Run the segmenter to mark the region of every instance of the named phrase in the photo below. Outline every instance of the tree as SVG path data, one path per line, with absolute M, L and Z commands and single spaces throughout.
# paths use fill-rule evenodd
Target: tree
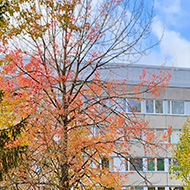
M 177 144 L 174 148 L 173 155 L 173 162 L 172 162 L 170 167 L 170 171 L 176 179 L 181 179 L 185 188 L 188 189 L 190 188 L 190 175 L 189 177 L 190 169 L 190 163 L 188 158 L 190 150 L 190 129 L 189 125 L 190 121 L 189 118 L 188 118 L 181 131 L 179 135 L 180 138 Z
M 46 1 L 42 0 L 9 0 L 9 6 L 4 14 L 4 23 L 1 23 L 0 32 L 0 37 L 2 41 L 1 52 L 1 84 L 4 93 L 9 92 L 14 93 L 19 97 L 26 98 L 12 111 L 22 118 L 27 118 L 25 131 L 19 138 L 19 144 L 27 144 L 27 150 L 24 155 L 24 161 L 5 175 L 2 184 L 5 189 L 51 189 L 68 190 L 72 188 L 87 189 L 101 189 L 108 188 L 121 189 L 123 178 L 116 172 L 111 172 L 107 166 L 111 159 L 110 155 L 115 154 L 126 159 L 130 157 L 131 145 L 128 141 L 135 139 L 143 144 L 145 148 L 151 149 L 162 144 L 152 142 L 153 132 L 149 131 L 146 122 L 135 117 L 135 111 L 131 114 L 126 114 L 122 105 L 123 98 L 140 99 L 142 93 L 150 93 L 157 96 L 168 83 L 170 74 L 162 70 L 158 75 L 154 74 L 148 76 L 144 70 L 138 84 L 129 85 L 127 81 L 103 80 L 105 69 L 111 69 L 114 62 L 128 64 L 135 61 L 141 57 L 149 47 L 145 47 L 141 40 L 147 37 L 152 17 L 152 8 L 148 12 L 143 1 L 117 0 L 96 2 L 89 0 L 68 0 L 61 1 L 50 0 Z M 141 138 L 142 133 L 146 138 Z
M 3 17 L 6 11 L 8 6 L 9 6 L 8 1 L 4 0 L 5 1 L 1 1 L 0 6 L 0 22 L 4 22 L 4 17 Z
M 0 121 L 0 179 L 2 182 L 3 178 L 3 174 L 8 173 L 10 169 L 11 169 L 18 166 L 16 165 L 22 160 L 22 156 L 26 150 L 27 146 L 23 143 L 18 143 L 19 139 L 19 138 L 24 130 L 27 118 L 16 118 L 16 113 L 14 116 L 13 112 L 14 106 L 19 105 L 20 101 L 22 101 L 23 97 L 18 99 L 14 96 L 17 96 L 9 93 L 3 93 L 1 90 L 0 95 L 0 114 L 1 112 Z

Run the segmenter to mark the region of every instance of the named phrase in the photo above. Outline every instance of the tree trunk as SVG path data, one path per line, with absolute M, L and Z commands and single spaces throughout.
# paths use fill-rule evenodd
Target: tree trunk
M 68 166 L 66 162 L 62 167 L 61 165 L 61 173 L 62 177 L 61 175 L 60 186 L 60 190 L 70 190 L 68 178 Z

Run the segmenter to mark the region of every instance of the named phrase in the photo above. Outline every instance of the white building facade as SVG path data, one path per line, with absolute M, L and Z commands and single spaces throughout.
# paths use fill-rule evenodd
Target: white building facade
M 181 181 L 179 180 L 174 180 L 169 173 L 169 164 L 177 164 L 177 161 L 172 159 L 172 147 L 167 145 L 171 144 L 175 146 L 179 139 L 180 128 L 184 125 L 188 115 L 190 115 L 190 69 L 182 68 L 164 68 L 171 72 L 172 77 L 167 88 L 163 91 L 159 97 L 154 97 L 147 93 L 143 94 L 138 102 L 132 99 L 130 101 L 126 98 L 122 102 L 124 110 L 130 114 L 131 110 L 131 105 L 136 107 L 136 116 L 144 119 L 149 122 L 150 127 L 156 134 L 165 133 L 169 125 L 172 126 L 172 134 L 169 139 L 163 141 L 164 145 L 162 151 L 158 148 L 157 152 L 144 152 L 141 145 L 135 142 L 131 142 L 132 146 L 132 159 L 134 160 L 126 161 L 116 156 L 112 156 L 112 164 L 120 169 L 120 174 L 129 173 L 128 178 L 123 186 L 123 190 L 129 189 L 144 190 L 182 190 Z M 142 66 L 132 65 L 122 70 L 118 68 L 117 74 L 113 75 L 113 73 L 107 75 L 106 77 L 114 77 L 120 80 L 128 76 L 130 81 L 133 85 L 139 81 L 138 77 L 142 72 L 143 66 Z M 144 66 L 146 68 L 146 72 L 157 73 L 160 71 L 161 67 L 148 66 Z M 133 165 L 129 162 L 132 161 Z

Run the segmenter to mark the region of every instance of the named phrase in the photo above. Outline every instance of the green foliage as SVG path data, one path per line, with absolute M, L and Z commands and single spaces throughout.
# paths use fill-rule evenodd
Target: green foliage
M 7 174 L 9 171 L 9 169 L 15 168 L 22 159 L 22 155 L 26 152 L 27 148 L 27 146 L 25 145 L 21 145 L 9 146 L 10 144 L 14 144 L 14 141 L 20 137 L 20 136 L 25 129 L 26 122 L 27 118 L 24 118 L 18 123 L 12 126 L 8 126 L 2 129 L 0 129 L 0 181 L 4 180 L 3 179 L 3 175 Z M 2 102 L 4 94 L 1 90 L 0 93 L 0 102 Z
M 0 92 L 0 103 L 2 101 L 3 95 L 4 94 L 1 90 Z
M 1 170 L 0 171 L 0 180 L 3 180 L 3 175 L 7 173 L 8 173 L 9 169 L 16 167 L 21 160 L 22 160 L 22 156 L 25 151 L 26 153 L 27 147 L 26 145 L 21 145 L 14 147 L 6 147 L 6 145 L 10 143 L 12 140 L 16 140 L 21 134 L 25 127 L 27 117 L 19 123 L 14 126 L 10 127 L 6 129 L 1 129 L 0 132 L 0 159 L 2 166 Z
M 173 154 L 174 160 L 170 167 L 170 173 L 173 174 L 176 179 L 181 179 L 185 188 L 190 189 L 190 150 L 190 118 L 188 118 L 187 121 L 183 127 L 180 135 L 180 139 L 178 143 L 174 148 Z
M 13 147 L 9 149 L 0 149 L 1 153 L 0 151 L 0 157 L 2 165 L 2 167 L 0 171 L 0 178 L 1 182 L 3 179 L 3 175 L 7 174 L 9 171 L 9 169 L 11 169 L 19 165 L 17 164 L 20 162 L 21 162 L 23 157 L 21 156 L 25 153 L 23 152 L 26 152 L 27 146 L 16 146 L 18 147 Z
M 3 16 L 6 12 L 8 8 L 9 4 L 8 1 L 3 0 L 5 1 L 1 0 L 0 7 L 0 22 L 4 22 L 4 17 Z
M 53 22 L 54 23 L 58 23 L 59 27 L 63 29 L 69 28 L 72 30 L 80 30 L 73 22 L 72 15 L 75 7 L 79 1 L 75 0 L 71 3 L 66 2 L 62 1 L 56 1 L 50 0 L 46 1 L 42 0 L 37 1 L 35 0 L 10 0 L 4 2 L 0 8 L 0 37 L 4 44 L 8 43 L 8 40 L 13 38 L 19 35 L 27 35 L 32 38 L 36 39 L 40 38 L 46 34 Z M 48 17 L 45 23 L 44 21 L 44 16 Z M 13 22 L 17 24 L 13 24 L 10 20 L 15 21 Z

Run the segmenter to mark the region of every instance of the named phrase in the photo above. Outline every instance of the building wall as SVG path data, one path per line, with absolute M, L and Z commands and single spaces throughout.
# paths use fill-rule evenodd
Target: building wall
M 173 133 L 169 141 L 175 146 L 178 140 L 177 134 L 186 121 L 188 115 L 190 115 L 190 69 L 174 69 L 172 72 L 172 78 L 170 84 L 160 96 L 156 98 L 147 93 L 142 95 L 141 98 L 142 98 L 140 102 L 141 108 L 136 114 L 136 116 L 144 119 L 149 122 L 149 127 L 157 131 L 167 129 L 167 127 L 171 125 L 173 129 Z M 168 168 L 170 163 L 172 159 L 172 147 L 168 148 L 166 143 L 164 147 L 166 150 L 157 150 L 157 156 L 150 151 L 149 153 L 145 152 L 142 146 L 133 142 L 131 151 L 134 157 L 142 158 L 143 164 L 143 171 L 139 172 L 144 176 L 152 183 L 148 184 L 136 171 L 129 175 L 123 188 L 124 189 L 135 187 L 138 190 L 164 190 L 181 189 L 181 181 L 179 180 L 172 179 L 168 172 Z M 157 166 L 155 166 L 155 171 L 148 171 L 147 159 L 152 157 L 156 157 L 155 162 L 160 158 L 164 160 L 164 171 L 156 171 Z M 163 113 L 157 113 L 154 109 L 153 113 L 148 113 L 147 108 L 147 100 L 153 100 L 155 110 L 156 104 L 155 106 L 157 100 L 161 100 L 163 108 Z M 120 168 L 121 175 L 127 172 L 130 173 L 130 163 L 127 168 L 125 163 L 121 158 L 113 157 L 113 164 Z M 128 75 L 132 76 L 133 78 L 130 83 L 139 82 L 135 80 L 142 70 L 142 67 L 136 66 L 138 67 L 132 66 L 132 68 L 128 68 Z M 125 111 L 130 113 L 129 107 L 131 102 L 126 99 L 124 104 L 126 105 Z M 158 72 L 160 68 L 156 67 L 148 67 L 148 70 L 159 73 Z M 123 70 L 120 76 L 125 77 L 126 74 Z M 168 71 L 172 68 L 167 68 Z

